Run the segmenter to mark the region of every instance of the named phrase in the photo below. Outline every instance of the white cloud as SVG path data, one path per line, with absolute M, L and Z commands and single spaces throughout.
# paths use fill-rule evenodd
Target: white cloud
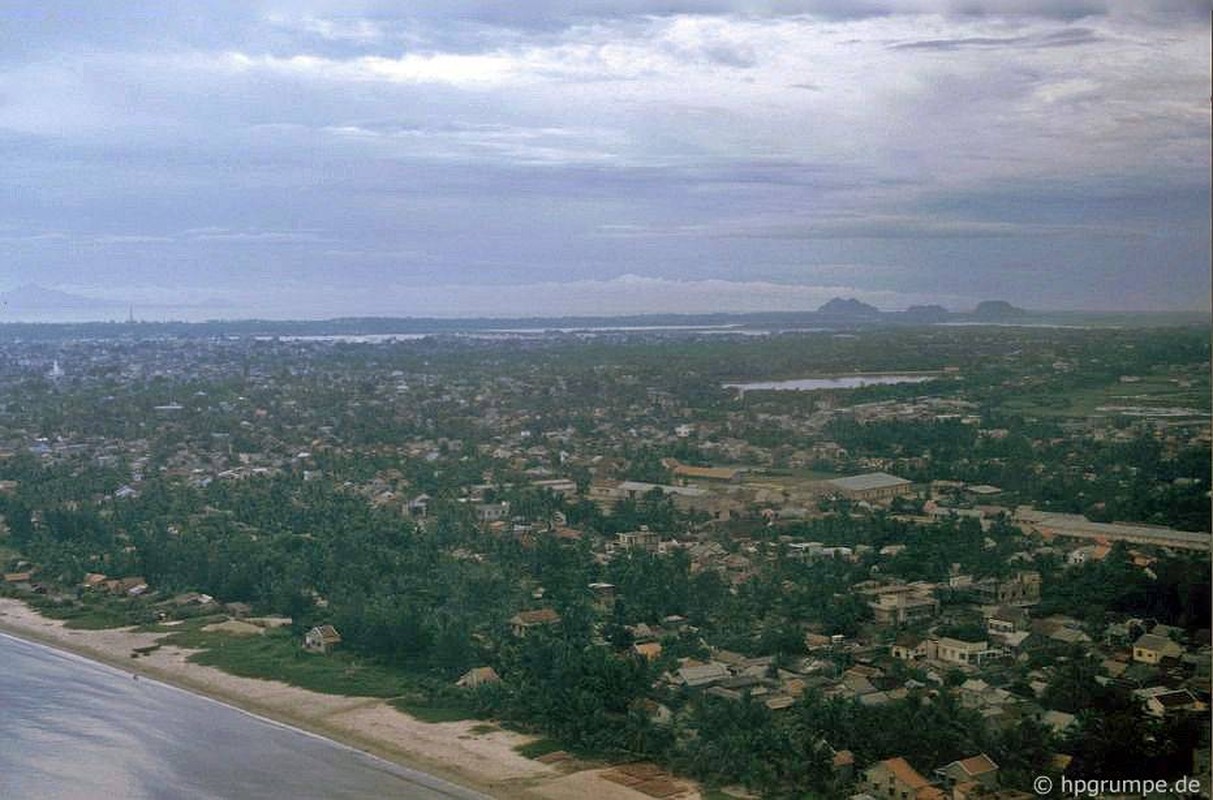
M 126 244 L 166 243 L 176 241 L 173 237 L 155 235 L 133 234 L 106 234 L 91 238 L 93 243 L 104 245 L 115 244 L 119 245 Z
M 889 175 L 945 183 L 1071 171 L 1121 170 L 1130 156 L 1143 168 L 1179 169 L 1208 132 L 1209 41 L 1200 26 L 1152 37 L 1133 19 L 1084 19 L 1081 28 L 1050 18 L 892 16 L 828 22 L 812 17 L 759 18 L 687 15 L 598 22 L 532 41 L 517 38 L 473 52 L 411 51 L 396 57 L 226 54 L 220 61 L 224 68 L 317 83 L 317 91 L 333 92 L 343 83 L 449 88 L 466 94 L 418 95 L 386 91 L 383 103 L 400 102 L 402 111 L 460 121 L 468 138 L 477 125 L 484 148 L 505 161 L 565 160 L 562 146 L 550 142 L 550 157 L 515 132 L 590 129 L 610 134 L 611 147 L 601 151 L 623 164 L 675 164 L 759 157 L 873 167 Z M 453 134 L 431 125 L 407 132 L 415 156 L 430 142 L 439 157 L 449 157 Z M 354 134 L 360 127 L 344 119 L 328 128 Z
M 204 242 L 263 244 L 261 243 L 322 243 L 331 241 L 314 231 L 292 231 L 246 230 L 239 231 L 223 230 L 214 231 L 195 233 L 188 237 L 193 240 Z
M 521 65 L 516 58 L 503 54 L 465 55 L 459 54 L 407 55 L 396 58 L 376 56 L 363 56 L 351 59 L 339 59 L 308 55 L 283 57 L 232 52 L 223 56 L 222 63 L 234 71 L 262 71 L 286 76 L 318 79 L 330 81 L 345 81 L 409 83 L 444 83 L 467 88 L 486 88 L 501 84 L 522 74 Z
M 328 17 L 306 16 L 294 19 L 278 14 L 271 14 L 267 19 L 273 25 L 292 31 L 297 31 L 329 41 L 353 43 L 360 45 L 375 45 L 391 39 L 384 25 L 372 19 L 353 17 Z
M 502 161 L 529 165 L 605 163 L 614 160 L 626 141 L 620 133 L 601 129 L 550 126 L 532 127 L 498 124 L 464 125 L 445 125 L 428 128 L 370 128 L 347 124 L 325 128 L 325 132 L 340 139 L 363 143 L 371 143 L 394 155 L 452 159 Z

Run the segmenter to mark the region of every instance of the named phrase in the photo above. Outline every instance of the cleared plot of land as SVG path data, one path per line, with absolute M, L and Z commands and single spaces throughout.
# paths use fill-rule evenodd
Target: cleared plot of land
M 1172 418 L 1207 416 L 1210 410 L 1209 382 L 1207 378 L 1194 378 L 1181 384 L 1168 379 L 1144 378 L 1138 382 L 1109 384 L 1103 387 L 1078 389 L 1062 394 L 1020 395 L 1009 399 L 1003 404 L 1004 409 L 1032 416 L 1073 417 L 1104 416 L 1156 416 Z

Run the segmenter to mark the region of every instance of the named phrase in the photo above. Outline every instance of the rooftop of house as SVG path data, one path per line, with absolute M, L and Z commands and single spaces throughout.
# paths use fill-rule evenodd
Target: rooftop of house
M 1145 633 L 1136 640 L 1133 645 L 1135 649 L 1140 648 L 1160 652 L 1169 650 L 1173 651 L 1182 649 L 1180 645 L 1168 638 L 1152 633 Z
M 711 467 L 699 467 L 680 464 L 673 469 L 674 474 L 680 477 L 730 481 L 736 479 L 739 471 L 731 468 Z
M 916 770 L 902 757 L 895 757 L 879 762 L 876 766 L 882 766 L 892 774 L 896 780 L 915 790 L 930 786 L 930 782 Z
M 311 629 L 310 633 L 317 635 L 323 641 L 327 643 L 336 643 L 341 641 L 341 637 L 337 630 L 330 624 L 324 624 Z
M 533 610 L 521 611 L 512 618 L 511 622 L 525 626 L 547 624 L 558 622 L 561 618 L 556 611 L 550 608 L 543 608 Z
M 883 488 L 888 488 L 908 485 L 912 481 L 882 472 L 874 472 L 830 480 L 828 484 L 849 491 L 860 491 Z
M 1165 708 L 1181 708 L 1196 702 L 1194 697 L 1187 689 L 1181 689 L 1157 694 L 1152 699 Z
M 993 772 L 998 770 L 998 765 L 984 753 L 954 762 L 953 763 L 957 765 L 969 776 L 978 776 Z
M 729 677 L 729 672 L 721 663 L 710 662 L 706 664 L 687 665 L 678 670 L 678 675 L 686 685 L 694 687 Z

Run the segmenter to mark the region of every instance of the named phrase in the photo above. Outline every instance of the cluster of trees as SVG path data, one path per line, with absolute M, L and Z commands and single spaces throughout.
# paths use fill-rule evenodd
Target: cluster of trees
M 1064 569 L 1059 565 L 1045 571 L 1040 614 L 1067 613 L 1100 625 L 1115 616 L 1129 616 L 1152 620 L 1190 630 L 1210 629 L 1211 625 L 1210 567 L 1207 556 L 1179 555 L 1160 560 L 1151 566 L 1151 574 L 1136 566 L 1123 543 L 1116 543 L 1104 558 Z

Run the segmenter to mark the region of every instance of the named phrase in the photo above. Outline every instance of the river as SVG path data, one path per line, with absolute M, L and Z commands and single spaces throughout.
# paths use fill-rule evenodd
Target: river
M 421 772 L 404 768 L 329 740 L 240 711 L 219 702 L 62 651 L 0 633 L 0 797 L 149 799 L 210 798 L 285 800 L 332 798 L 484 799 L 480 795 Z

